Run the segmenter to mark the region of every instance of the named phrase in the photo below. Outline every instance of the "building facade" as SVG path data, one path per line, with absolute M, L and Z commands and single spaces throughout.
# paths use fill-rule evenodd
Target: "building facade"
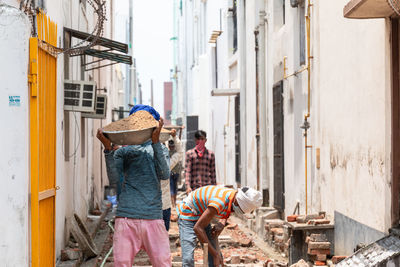
M 393 56 L 393 46 L 399 46 L 393 40 L 393 21 L 397 21 L 393 9 L 387 14 L 377 16 L 370 20 L 355 20 L 346 18 L 343 12 L 357 5 L 346 0 L 334 1 L 283 0 L 275 1 L 199 1 L 182 1 L 177 13 L 179 53 L 178 68 L 178 112 L 190 116 L 198 116 L 199 128 L 208 132 L 210 148 L 216 152 L 217 179 L 220 184 L 250 186 L 263 191 L 264 204 L 276 207 L 284 216 L 292 213 L 298 202 L 301 214 L 325 211 L 335 220 L 335 254 L 350 254 L 357 244 L 373 242 L 388 233 L 389 229 L 398 224 L 398 206 L 397 141 L 397 103 L 393 77 L 393 57 L 398 61 L 398 53 Z
M 100 208 L 104 197 L 104 186 L 108 184 L 102 149 L 96 137 L 97 129 L 112 121 L 112 110 L 124 105 L 123 88 L 123 78 L 119 66 L 102 66 L 113 61 L 91 62 L 96 60 L 96 56 L 81 55 L 77 56 L 54 52 L 46 43 L 54 47 L 64 48 L 73 47 L 83 40 L 76 37 L 81 33 L 91 33 L 98 21 L 95 11 L 87 1 L 35 1 L 35 7 L 41 9 L 31 21 L 24 12 L 24 1 L 5 0 L 0 2 L 1 19 L 9 22 L 0 26 L 4 30 L 16 29 L 15 34 L 3 36 L 2 42 L 4 55 L 17 56 L 14 69 L 29 70 L 17 76 L 15 71 L 6 76 L 4 85 L 11 89 L 9 93 L 13 97 L 12 108 L 23 107 L 13 114 L 14 123 L 23 125 L 19 131 L 25 140 L 20 150 L 16 142 L 10 143 L 10 149 L 19 151 L 18 156 L 4 155 L 6 161 L 18 159 L 6 168 L 19 186 L 12 187 L 13 182 L 7 182 L 6 187 L 11 186 L 5 197 L 0 199 L 2 206 L 9 206 L 18 211 L 1 220 L 1 226 L 11 235 L 4 239 L 4 244 L 11 250 L 1 250 L 0 261 L 12 266 L 54 266 L 70 236 L 69 222 L 75 213 L 85 221 L 89 211 Z M 69 110 L 65 108 L 67 94 L 64 90 L 66 80 L 92 82 L 96 84 L 97 95 L 105 95 L 107 100 L 102 107 L 103 116 L 95 118 L 86 115 L 80 111 Z M 113 1 L 106 1 L 105 14 L 106 19 L 102 25 L 103 35 L 112 44 L 114 32 Z M 44 67 L 41 57 L 38 64 L 32 63 L 33 48 L 32 37 L 36 37 L 34 33 L 38 34 L 34 41 L 39 44 L 39 55 L 44 54 L 54 59 L 54 66 L 46 65 L 48 69 L 36 75 L 34 66 Z M 35 104 L 46 100 L 46 96 L 54 96 L 54 101 L 44 105 L 38 115 L 39 119 L 42 113 L 45 119 L 33 120 Z M 33 155 L 36 136 L 32 127 L 38 122 L 38 156 Z M 1 61 L 1 69 L 9 68 L 7 61 Z M 47 163 L 42 162 L 46 155 L 52 155 Z M 47 87 L 40 84 L 52 77 Z M 1 107 L 7 109 L 12 107 L 4 102 Z M 42 140 L 42 134 L 48 137 L 51 141 Z M 38 80 L 38 97 L 34 88 Z M 43 184 L 44 179 L 50 179 L 48 184 Z M 18 52 L 13 54 L 6 52 L 12 50 Z M 102 50 L 100 45 L 93 49 Z M 38 191 L 34 188 L 37 181 Z M 19 233 L 12 237 L 11 233 Z M 6 134 L 0 134 L 5 139 Z M 15 172 L 15 167 L 21 171 Z M 49 168 L 55 172 L 49 173 Z M 17 88 L 26 90 L 21 92 Z M 49 131 L 52 135 L 45 135 Z M 35 169 L 39 175 L 34 174 Z M 47 93 L 40 95 L 42 91 Z

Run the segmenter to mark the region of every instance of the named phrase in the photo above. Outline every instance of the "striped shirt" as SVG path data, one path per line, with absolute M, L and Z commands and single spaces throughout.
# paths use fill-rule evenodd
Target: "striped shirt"
M 235 195 L 236 194 L 236 190 L 219 186 L 210 185 L 199 188 L 194 191 L 183 201 L 177 205 L 177 212 L 180 219 L 193 221 L 197 221 L 204 212 L 208 207 L 212 207 L 216 209 L 217 213 L 216 218 L 221 219 L 226 219 L 230 216 L 232 203 Z

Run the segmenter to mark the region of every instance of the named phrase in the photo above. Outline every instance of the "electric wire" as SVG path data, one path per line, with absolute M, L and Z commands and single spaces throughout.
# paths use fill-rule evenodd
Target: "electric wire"
M 111 246 L 110 250 L 108 252 L 105 256 L 100 266 L 101 267 L 103 267 L 105 264 L 108 258 L 111 254 L 113 250 L 113 246 Z M 111 224 L 112 220 L 111 219 L 108 223 L 108 226 L 111 228 L 112 232 L 115 232 L 115 230 L 113 226 Z
M 395 12 L 396 14 L 400 16 L 400 7 L 399 0 L 388 0 L 389 5 L 390 5 Z

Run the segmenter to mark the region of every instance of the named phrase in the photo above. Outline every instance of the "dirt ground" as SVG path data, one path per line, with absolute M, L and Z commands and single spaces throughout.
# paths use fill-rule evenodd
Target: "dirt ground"
M 287 263 L 287 258 L 273 249 L 266 243 L 261 240 L 252 232 L 244 226 L 238 218 L 231 218 L 228 225 L 220 235 L 219 241 L 225 264 L 229 266 L 265 266 L 270 261 L 278 261 L 283 263 Z M 181 250 L 179 242 L 179 232 L 177 222 L 172 221 L 169 232 L 170 240 L 171 255 L 173 266 L 181 266 Z M 96 263 L 92 266 L 99 266 L 104 260 L 112 245 L 112 233 L 111 231 L 105 242 L 101 255 L 97 258 Z M 134 262 L 134 266 L 151 266 L 151 263 L 145 251 L 141 251 L 136 257 Z M 196 266 L 203 266 L 203 252 L 201 246 L 198 246 L 195 251 L 195 260 Z M 112 252 L 106 260 L 105 266 L 109 267 L 114 266 Z M 108 227 L 105 221 L 100 227 Z M 176 217 L 176 212 L 173 210 L 172 218 Z

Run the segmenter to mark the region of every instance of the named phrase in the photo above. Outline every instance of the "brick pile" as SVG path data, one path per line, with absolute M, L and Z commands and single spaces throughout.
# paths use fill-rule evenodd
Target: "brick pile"
M 314 264 L 316 266 L 326 266 L 327 264 L 327 256 L 331 254 L 330 253 L 331 244 L 332 243 L 328 242 L 327 237 L 323 234 L 312 234 L 306 238 L 306 242 L 308 246 L 308 250 L 307 251 L 309 258 Z
M 331 221 L 327 219 L 326 216 L 325 212 L 320 212 L 319 214 L 299 215 L 291 215 L 287 216 L 287 221 L 289 222 L 293 222 L 307 224 L 312 225 L 329 224 L 330 222 Z
M 270 220 L 265 220 L 265 241 L 267 242 L 278 251 L 284 253 L 287 257 L 288 253 L 289 243 L 289 238 L 288 229 L 283 220 L 277 219 L 272 219 Z

